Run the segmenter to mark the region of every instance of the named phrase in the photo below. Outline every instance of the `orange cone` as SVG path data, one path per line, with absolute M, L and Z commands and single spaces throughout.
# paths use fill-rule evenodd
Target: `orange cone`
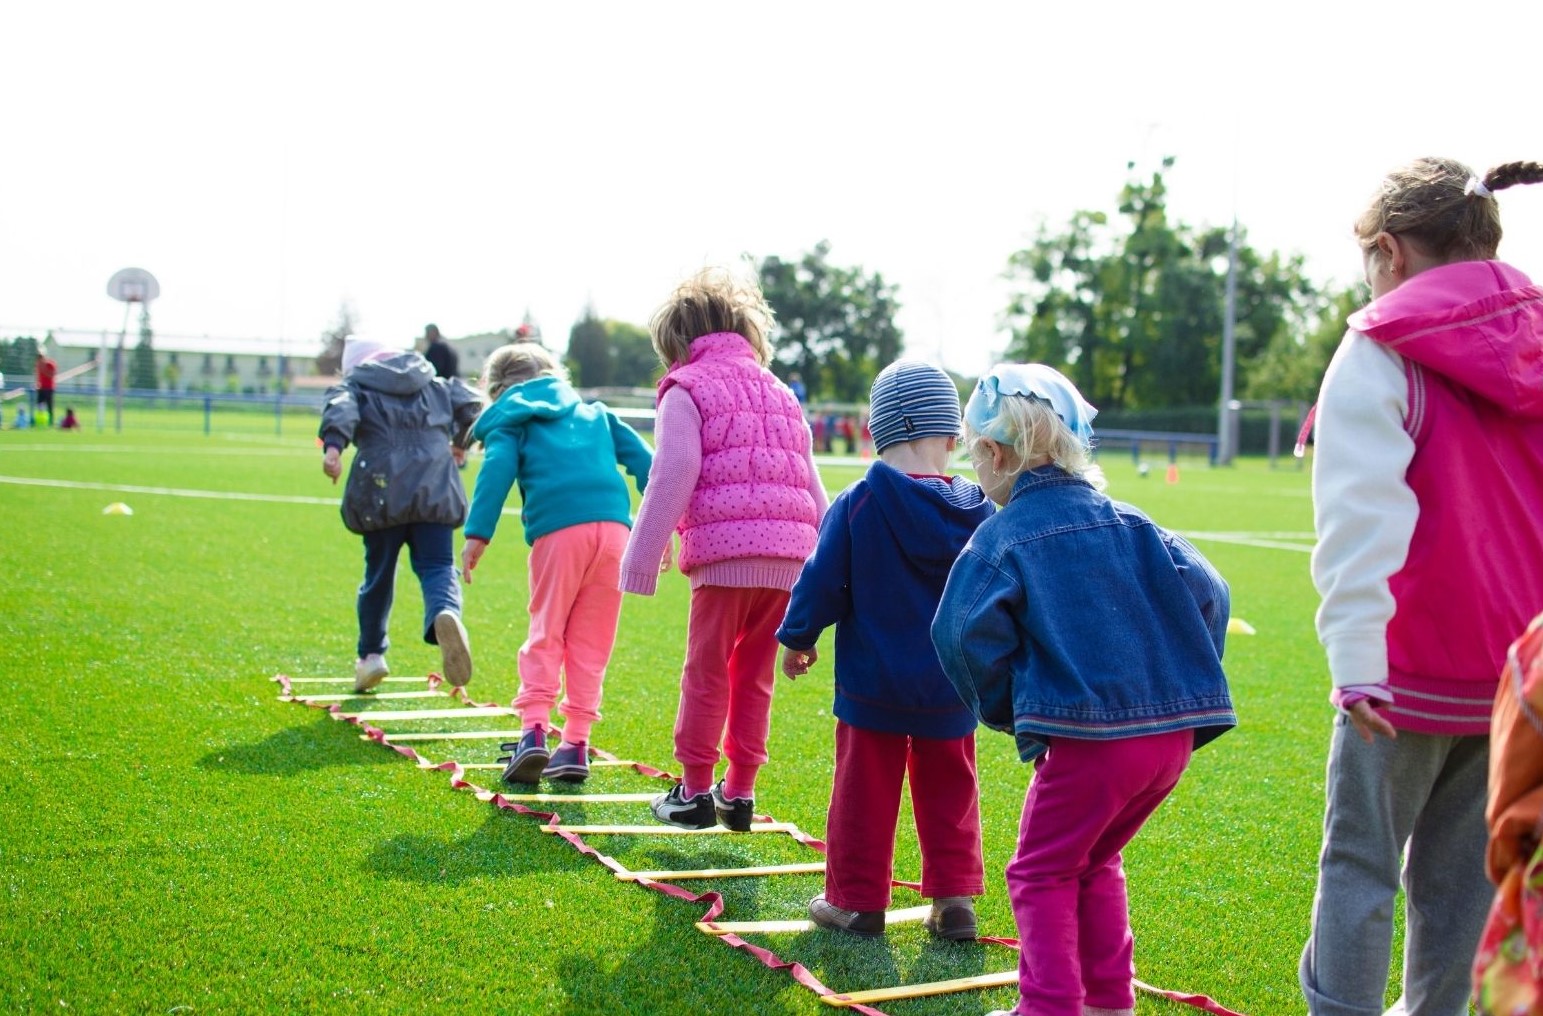
M 1179 483 L 1179 471 L 1176 463 L 1170 463 L 1167 469 L 1166 480 L 1167 484 L 1175 484 Z

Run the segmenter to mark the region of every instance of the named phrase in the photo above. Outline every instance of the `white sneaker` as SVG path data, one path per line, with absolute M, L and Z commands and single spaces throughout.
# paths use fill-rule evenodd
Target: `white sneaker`
M 385 658 L 380 654 L 371 654 L 356 661 L 356 678 L 354 688 L 355 693 L 362 693 L 374 688 L 390 673 Z
M 433 626 L 442 657 L 442 675 L 452 686 L 461 687 L 468 683 L 472 675 L 472 663 L 468 635 L 459 616 L 447 610 L 436 615 Z

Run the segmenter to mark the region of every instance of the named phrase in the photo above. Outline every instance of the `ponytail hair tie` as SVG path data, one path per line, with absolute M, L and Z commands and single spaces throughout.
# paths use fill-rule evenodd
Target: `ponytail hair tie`
M 1464 193 L 1471 196 L 1475 195 L 1481 198 L 1488 199 L 1493 198 L 1493 192 L 1485 186 L 1484 182 L 1478 176 L 1470 176 L 1465 186 Z

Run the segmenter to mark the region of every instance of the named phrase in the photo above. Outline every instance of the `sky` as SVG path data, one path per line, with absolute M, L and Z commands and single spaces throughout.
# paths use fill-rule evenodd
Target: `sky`
M 292 352 L 314 350 L 346 300 L 365 333 L 406 343 L 432 321 L 450 337 L 514 327 L 529 313 L 557 349 L 584 310 L 642 325 L 683 275 L 747 255 L 795 258 L 827 239 L 833 263 L 860 267 L 897 286 L 908 353 L 974 375 L 1001 357 L 1005 265 L 1043 223 L 1055 231 L 1079 208 L 1113 211 L 1130 162 L 1147 174 L 1169 155 L 1170 216 L 1195 227 L 1239 220 L 1255 248 L 1305 256 L 1311 277 L 1346 284 L 1360 277 L 1359 252 L 1348 228 L 1385 172 L 1421 154 L 1451 155 L 1477 168 L 1543 156 L 1535 49 L 1543 6 L 1506 0 L 1486 5 L 1397 5 L 1375 0 L 1256 5 L 1229 3 L 697 3 L 207 3 L 48 3 L 0 4 L 0 337 L 57 328 L 118 331 L 126 308 L 106 295 L 107 278 L 129 265 L 151 271 L 162 287 L 151 317 L 157 334 L 269 339 Z M 1543 185 L 1503 193 L 1501 258 L 1543 274 Z

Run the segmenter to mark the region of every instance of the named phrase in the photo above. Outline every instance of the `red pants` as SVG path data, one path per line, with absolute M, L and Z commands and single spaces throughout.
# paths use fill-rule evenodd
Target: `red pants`
M 747 797 L 753 789 L 756 770 L 768 760 L 766 749 L 775 681 L 774 664 L 778 648 L 775 633 L 785 614 L 790 594 L 781 589 L 704 586 L 692 590 L 686 658 L 681 681 L 681 694 L 674 734 L 676 759 L 685 767 L 685 790 L 697 793 L 710 789 L 713 768 L 719 760 L 719 740 L 731 766 L 726 778 L 727 788 Z
M 857 728 L 838 720 L 836 727 L 835 773 L 827 824 L 826 899 L 839 908 L 860 911 L 885 910 L 890 903 L 894 852 L 902 786 L 909 773 L 914 816 L 922 859 L 922 895 L 927 897 L 974 896 L 984 892 L 981 827 L 979 814 L 974 735 L 949 739 L 930 739 Z

